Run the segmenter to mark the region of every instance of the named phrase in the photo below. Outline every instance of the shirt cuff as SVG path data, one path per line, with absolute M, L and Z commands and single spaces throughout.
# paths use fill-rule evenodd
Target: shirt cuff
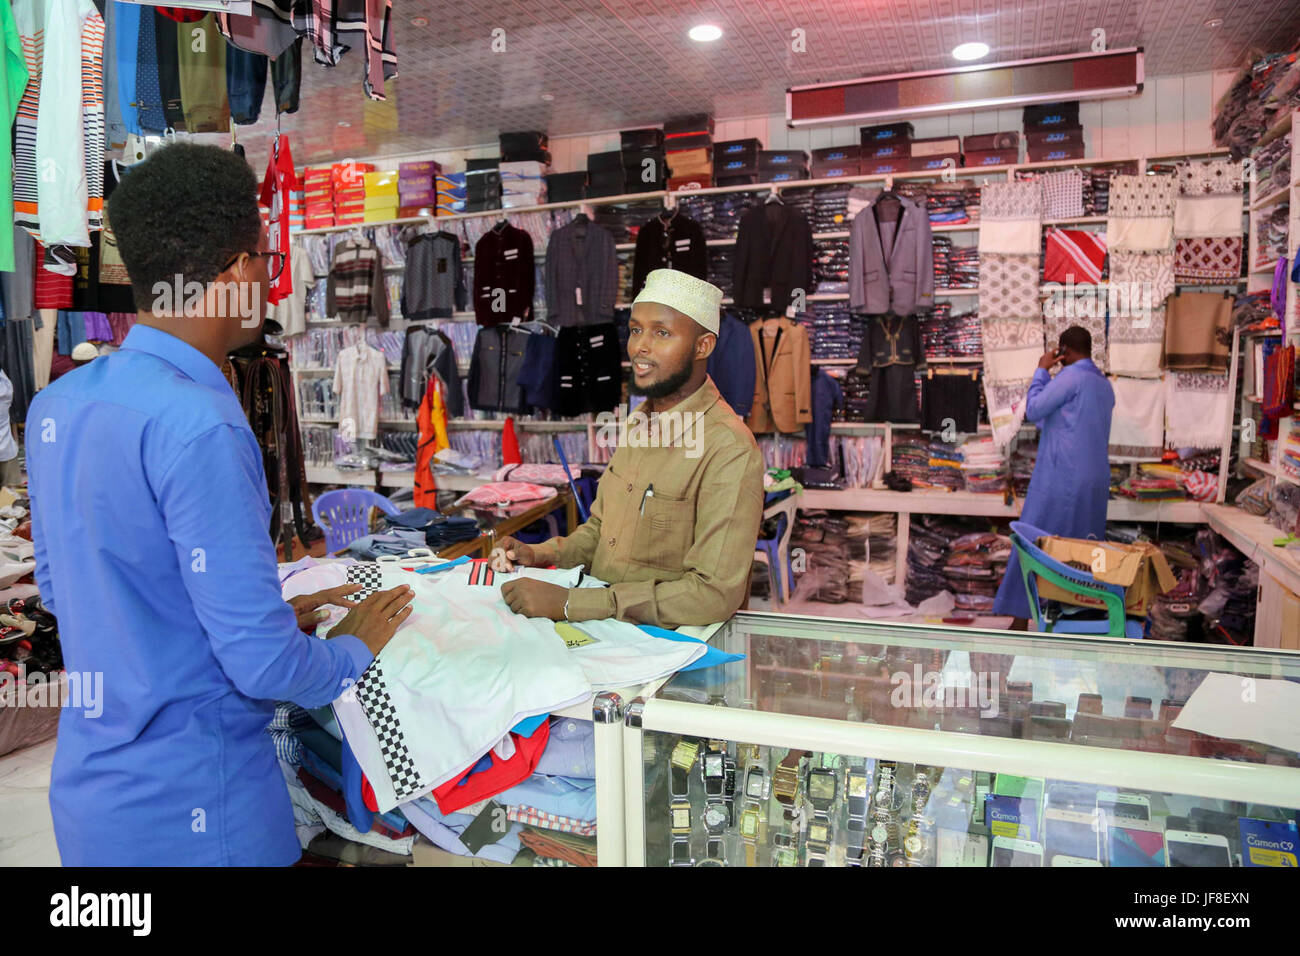
M 1036 381 L 1042 380 L 1045 382 L 1051 382 L 1051 375 L 1049 371 L 1040 366 L 1034 371 L 1033 380 Z
M 558 565 L 559 551 L 558 539 L 553 538 L 539 544 L 531 545 L 537 566 L 544 567 L 552 565 Z
M 606 587 L 588 587 L 568 589 L 567 608 L 567 619 L 576 622 L 613 618 L 615 614 L 615 605 L 614 596 L 611 589 Z
M 361 676 L 374 660 L 374 656 L 366 645 L 356 636 L 345 634 L 332 637 L 328 639 L 329 643 L 340 647 L 346 652 L 353 665 L 354 673 L 350 675 L 355 682 Z

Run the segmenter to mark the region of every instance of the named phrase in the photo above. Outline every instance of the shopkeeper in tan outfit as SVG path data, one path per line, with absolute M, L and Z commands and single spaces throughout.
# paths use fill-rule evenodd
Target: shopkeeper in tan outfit
M 526 566 L 584 567 L 609 588 L 565 588 L 528 578 L 504 583 L 502 592 L 511 609 L 527 616 L 576 621 L 611 618 L 669 627 L 725 621 L 741 607 L 748 589 L 751 564 L 763 508 L 763 458 L 751 432 L 721 396 L 705 370 L 717 342 L 721 289 L 686 273 L 662 268 L 650 273 L 632 308 L 628 354 L 632 364 L 631 391 L 648 397 L 641 409 L 649 417 L 650 448 L 622 439 L 599 483 L 589 520 L 568 536 L 533 546 L 505 537 L 493 554 L 494 566 L 503 571 L 514 563 Z

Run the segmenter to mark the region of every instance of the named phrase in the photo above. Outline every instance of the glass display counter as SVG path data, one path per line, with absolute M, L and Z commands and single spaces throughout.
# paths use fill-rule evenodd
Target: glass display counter
M 1214 737 L 1175 725 L 1187 700 L 1209 673 L 1239 675 L 1243 681 L 1300 680 L 1300 653 L 849 621 L 742 612 L 710 643 L 745 660 L 673 677 L 654 694 L 631 702 L 625 716 L 627 863 L 654 866 L 1097 866 L 1296 865 L 1296 809 L 1300 804 L 1300 755 L 1263 743 Z

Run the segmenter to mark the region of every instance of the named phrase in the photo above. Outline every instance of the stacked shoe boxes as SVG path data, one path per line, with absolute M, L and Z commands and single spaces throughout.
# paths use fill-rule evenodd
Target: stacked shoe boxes
M 1032 105 L 1024 108 L 1023 116 L 1028 162 L 1034 162 L 1080 159 L 1085 158 L 1086 152 L 1083 131 L 1079 118 L 1079 101 Z
M 585 169 L 573 172 L 563 173 L 550 173 L 546 178 L 548 202 L 566 202 L 579 200 L 587 197 L 587 180 L 588 174 Z
M 587 196 L 591 197 L 619 195 L 628 192 L 623 163 L 623 153 L 619 151 L 609 151 L 598 153 L 592 153 L 587 155 Z
M 444 216 L 465 211 L 468 193 L 466 173 L 450 173 L 440 172 L 435 176 L 436 200 L 436 208 L 435 215 Z
M 330 228 L 334 223 L 332 172 L 329 167 L 307 168 L 303 173 L 304 195 L 304 228 L 309 229 Z
M 501 204 L 504 209 L 544 204 L 548 201 L 546 177 L 551 172 L 548 134 L 534 130 L 502 132 L 499 137 L 501 156 L 499 170 L 501 181 Z
M 751 185 L 758 182 L 758 160 L 762 147 L 761 141 L 755 138 L 717 142 L 714 146 L 714 155 L 715 185 L 720 186 Z
M 499 168 L 499 158 L 467 160 L 466 179 L 466 211 L 481 211 L 501 208 L 502 191 L 501 176 Z
M 381 222 L 397 218 L 397 211 L 399 206 L 398 173 L 395 169 L 364 173 L 363 180 L 365 190 L 363 220 L 367 223 Z
M 863 175 L 863 163 L 864 147 L 857 145 L 848 145 L 815 149 L 812 152 L 811 174 L 813 179 L 827 179 Z
M 713 118 L 707 114 L 696 114 L 670 120 L 664 124 L 664 143 L 670 177 L 668 189 L 694 188 L 705 188 L 713 185 L 715 169 L 714 165 Z
M 758 151 L 757 161 L 759 182 L 784 182 L 810 179 L 809 153 L 802 150 L 781 150 L 767 149 Z
M 1019 133 L 1014 130 L 994 133 L 970 135 L 962 139 L 962 149 L 965 167 L 975 167 L 1015 164 L 1019 162 Z
M 432 215 L 437 204 L 436 178 L 441 172 L 441 164 L 427 160 L 399 164 L 398 172 L 398 218 L 407 218 Z
M 333 192 L 332 196 L 334 220 L 334 225 L 347 225 L 360 224 L 365 221 L 365 195 L 364 174 L 375 171 L 375 165 L 368 163 L 345 162 L 333 164 L 331 170 Z

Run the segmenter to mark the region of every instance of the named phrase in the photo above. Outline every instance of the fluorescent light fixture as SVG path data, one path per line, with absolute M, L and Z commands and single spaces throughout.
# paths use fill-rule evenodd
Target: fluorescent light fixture
M 1204 21 L 1203 25 L 1207 28 L 1214 29 L 1222 26 L 1224 21 L 1219 17 L 1213 17 Z
M 955 59 L 963 61 L 973 61 L 988 55 L 990 48 L 986 43 L 975 41 L 960 44 L 952 50 L 952 55 Z
M 549 102 L 553 101 L 555 98 L 553 94 L 547 93 L 543 93 L 539 96 L 542 101 Z
M 712 42 L 718 40 L 722 35 L 723 31 L 717 26 L 710 24 L 701 24 L 693 27 L 688 31 L 688 35 L 691 40 L 698 42 Z

